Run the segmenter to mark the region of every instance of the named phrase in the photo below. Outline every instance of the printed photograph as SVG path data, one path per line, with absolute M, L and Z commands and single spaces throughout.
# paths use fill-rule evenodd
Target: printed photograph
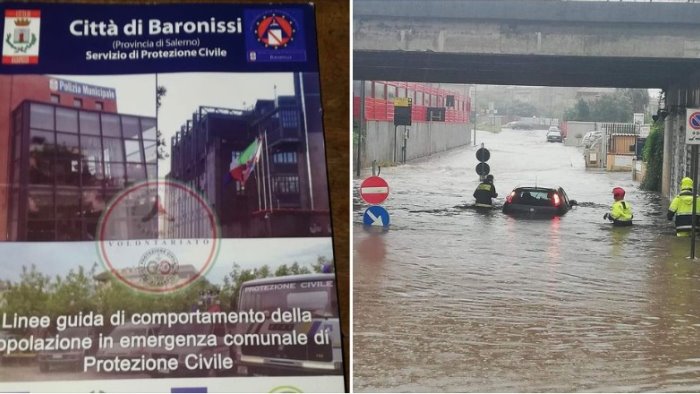
M 0 241 L 84 241 L 95 240 L 98 223 L 109 201 L 133 184 L 157 178 L 158 146 L 156 126 L 156 80 L 154 75 L 101 76 L 13 75 L 1 75 L 0 92 L 4 103 L 0 121 L 0 202 Z
M 354 0 L 353 9 L 353 389 L 362 392 L 700 392 L 699 348 L 700 304 L 697 294 L 700 283 L 697 235 L 700 230 L 698 188 L 700 109 L 700 24 L 686 16 L 700 12 L 700 3 L 689 1 L 430 1 Z M 684 20 L 684 32 L 672 27 Z
M 30 249 L 20 243 L 0 244 L 0 251 L 6 260 L 17 262 L 0 267 L 0 315 L 2 322 L 0 333 L 0 383 L 41 380 L 49 381 L 226 376 L 236 377 L 322 375 L 336 375 L 342 380 L 343 372 L 336 283 L 331 238 L 222 240 L 218 260 L 204 271 L 197 266 L 198 252 L 178 254 L 178 264 L 169 264 L 165 271 L 161 259 L 151 253 L 143 254 L 143 245 L 121 246 L 121 254 L 129 257 L 114 267 L 104 262 L 91 243 L 34 243 Z M 119 370 L 119 360 L 129 360 L 130 370 Z M 162 292 L 144 291 L 144 286 L 154 291 L 156 284 Z M 234 323 L 229 317 L 233 312 L 239 320 Z
M 221 229 L 221 236 L 225 238 L 270 237 L 329 237 L 331 229 L 319 79 L 318 73 L 262 73 L 252 74 L 218 73 L 157 74 L 158 94 L 158 128 L 167 147 L 163 160 L 159 162 L 159 176 L 181 183 L 197 193 L 210 205 Z M 183 204 L 175 191 L 168 197 L 169 209 L 175 218 L 189 217 L 191 222 L 172 225 L 167 237 L 182 238 L 208 236 L 209 229 L 196 226 L 199 214 L 190 214 L 190 208 Z

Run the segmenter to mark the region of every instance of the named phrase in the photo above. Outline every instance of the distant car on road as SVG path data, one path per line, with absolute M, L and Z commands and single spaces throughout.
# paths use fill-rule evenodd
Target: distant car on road
M 506 124 L 505 127 L 508 128 L 516 130 L 516 129 L 525 130 L 532 130 L 533 126 L 531 124 L 520 121 L 514 121 Z
M 503 208 L 503 212 L 509 214 L 522 214 L 534 216 L 559 216 L 563 215 L 570 210 L 572 206 L 578 205 L 576 200 L 570 200 L 564 190 L 560 187 L 553 188 L 537 187 L 518 187 L 511 192 L 506 198 Z
M 547 133 L 546 138 L 547 142 L 563 142 L 563 138 L 561 133 L 562 132 L 557 129 L 552 130 L 552 128 L 550 128 L 550 129 Z

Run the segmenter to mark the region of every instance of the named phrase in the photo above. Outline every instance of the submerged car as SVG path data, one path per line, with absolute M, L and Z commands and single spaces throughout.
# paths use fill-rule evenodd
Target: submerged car
M 518 187 L 511 192 L 506 198 L 503 208 L 503 212 L 509 214 L 522 214 L 536 216 L 561 216 L 577 204 L 576 200 L 570 200 L 564 190 L 560 187 L 553 188 L 537 187 Z

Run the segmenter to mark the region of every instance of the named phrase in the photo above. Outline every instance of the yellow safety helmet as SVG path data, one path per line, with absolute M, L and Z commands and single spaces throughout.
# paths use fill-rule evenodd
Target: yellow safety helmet
M 688 177 L 684 177 L 681 181 L 681 190 L 692 190 L 693 188 L 693 181 L 692 179 Z

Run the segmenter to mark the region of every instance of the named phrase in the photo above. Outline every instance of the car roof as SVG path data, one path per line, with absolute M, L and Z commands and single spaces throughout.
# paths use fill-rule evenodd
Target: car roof
M 299 282 L 308 281 L 327 280 L 331 280 L 335 279 L 335 274 L 331 273 L 315 273 L 311 274 L 303 274 L 283 276 L 272 277 L 257 279 L 250 280 L 243 283 L 242 286 L 247 286 L 268 284 L 277 283 Z
M 514 187 L 513 191 L 517 191 L 525 189 L 528 190 L 534 190 L 549 191 L 553 190 L 557 191 L 562 188 L 560 187 L 552 187 L 532 186 L 519 186 L 515 188 Z

